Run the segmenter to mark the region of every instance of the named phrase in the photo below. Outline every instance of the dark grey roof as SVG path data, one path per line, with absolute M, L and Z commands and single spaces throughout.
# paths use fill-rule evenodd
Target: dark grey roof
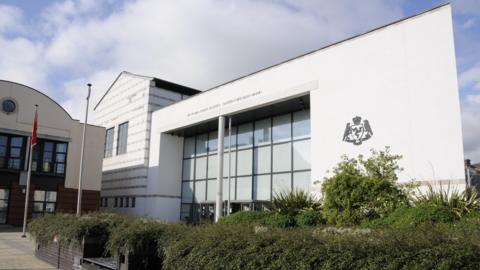
M 155 82 L 155 86 L 164 89 L 179 93 L 185 95 L 191 96 L 196 94 L 202 92 L 202 91 L 174 83 L 164 80 L 149 76 L 140 75 L 136 74 L 126 71 L 123 71 L 119 73 L 119 74 L 112 83 L 97 103 L 94 108 L 94 110 L 98 107 L 101 102 L 108 93 L 112 87 L 120 77 L 122 74 L 126 74 L 134 76 L 140 77 L 151 80 Z

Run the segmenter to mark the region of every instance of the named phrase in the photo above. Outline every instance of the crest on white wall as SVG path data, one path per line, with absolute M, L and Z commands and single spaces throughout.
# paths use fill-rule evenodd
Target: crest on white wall
M 363 120 L 363 122 L 362 123 L 362 118 L 358 116 L 357 116 L 352 119 L 354 121 L 351 123 L 347 123 L 346 127 L 344 132 L 343 141 L 347 142 L 352 143 L 355 145 L 361 145 L 363 141 L 367 140 L 373 136 L 373 132 L 371 128 L 370 124 L 368 120 Z

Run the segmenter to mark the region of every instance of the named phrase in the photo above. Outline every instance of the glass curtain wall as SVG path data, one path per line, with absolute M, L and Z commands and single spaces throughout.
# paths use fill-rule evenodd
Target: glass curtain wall
M 294 189 L 310 190 L 310 110 L 302 110 L 235 126 L 232 126 L 230 177 L 230 190 L 228 189 L 229 145 L 228 128 L 225 132 L 224 145 L 224 170 L 223 197 L 224 201 L 229 200 L 240 208 L 233 210 L 263 210 L 276 193 L 287 191 Z M 215 201 L 217 169 L 217 130 L 185 138 L 184 143 L 182 182 L 182 196 L 181 219 L 188 221 L 194 221 L 200 217 L 211 217 Z

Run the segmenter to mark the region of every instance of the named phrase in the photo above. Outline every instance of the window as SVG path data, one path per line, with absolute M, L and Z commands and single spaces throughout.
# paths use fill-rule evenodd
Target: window
M 207 201 L 215 201 L 216 199 L 217 184 L 217 180 L 208 180 L 207 183 Z
M 251 175 L 246 177 L 238 177 L 237 180 L 237 190 L 236 199 L 239 200 L 251 200 L 252 198 L 252 179 Z
M 123 208 L 123 197 L 120 197 L 119 200 L 119 207 L 122 208 Z
M 128 130 L 128 122 L 125 123 L 121 124 L 120 124 L 118 129 L 117 148 L 117 155 L 126 153 L 127 151 Z
M 5 134 L 6 135 L 0 135 L 0 168 L 7 168 L 13 170 L 20 170 L 23 168 L 25 156 L 25 144 L 26 140 L 25 137 L 9 135 Z
M 105 147 L 104 157 L 111 157 L 113 153 L 114 132 L 114 128 L 111 128 L 106 130 Z
M 131 208 L 135 208 L 136 203 L 136 199 L 137 198 L 133 197 L 131 199 Z
M 279 172 L 290 171 L 291 169 L 291 143 L 285 143 L 281 144 L 275 145 L 273 147 L 273 172 Z
M 60 142 L 43 140 L 39 140 L 36 146 L 34 147 L 32 155 L 32 171 L 43 173 L 51 174 L 59 176 L 64 176 L 66 171 L 66 164 L 67 158 L 68 144 L 64 142 Z
M 255 122 L 254 141 L 254 145 L 257 146 L 261 145 L 270 144 L 271 126 L 271 120 L 270 118 L 258 121 Z
M 101 207 L 108 207 L 108 198 L 106 197 L 102 197 L 101 200 Z
M 269 175 L 259 175 L 261 176 L 256 176 L 254 179 L 254 200 L 270 200 L 271 186 L 271 176 Z
M 189 158 L 194 157 L 195 153 L 195 137 L 188 137 L 190 138 L 185 138 L 184 143 L 184 158 Z
M 206 181 L 197 181 L 196 183 L 195 181 L 194 199 L 195 202 L 203 202 L 205 201 L 206 191 Z
M 6 136 L 0 135 L 0 168 L 5 168 L 7 159 L 7 147 L 8 137 Z
M 246 150 L 238 151 L 237 158 L 238 162 L 237 163 L 237 175 L 251 175 L 252 173 L 253 157 L 252 153 L 252 149 L 248 149 Z
M 128 208 L 129 207 L 129 203 L 130 199 L 131 198 L 127 197 L 125 199 L 125 207 Z
M 118 199 L 116 196 L 114 199 L 114 208 L 117 208 L 118 206 Z
M 9 189 L 1 189 L 0 187 L 0 224 L 5 224 L 6 222 L 8 208 L 9 196 Z
M 42 172 L 51 172 L 52 168 L 53 158 L 53 150 L 54 144 L 51 142 L 45 142 L 43 146 Z
M 32 215 L 34 218 L 48 214 L 52 214 L 55 213 L 56 202 L 57 198 L 57 192 L 53 191 L 35 190 L 34 193 L 33 211 Z
M 230 184 L 228 180 L 228 160 L 229 154 L 228 147 L 229 141 L 227 128 L 225 133 L 223 200 L 229 199 L 237 204 L 241 204 L 241 209 L 268 209 L 272 195 L 294 189 L 311 190 L 310 167 L 310 113 L 309 109 L 258 120 L 232 127 Z M 217 131 L 211 131 L 184 138 L 182 189 L 181 199 L 182 207 L 180 215 L 183 219 L 191 219 L 196 220 L 200 209 L 207 207 L 205 203 L 215 201 L 216 194 L 218 161 L 217 150 Z
M 254 173 L 257 174 L 261 174 L 270 173 L 271 171 L 271 146 L 266 146 L 264 147 L 259 147 L 254 149 Z
M 253 143 L 253 124 L 251 123 L 247 123 L 249 124 L 244 124 L 239 126 L 238 129 L 237 142 L 238 148 L 245 148 L 252 147 Z
M 192 202 L 193 198 L 194 183 L 193 181 L 191 182 L 183 182 L 182 185 L 182 202 Z
M 272 131 L 273 135 L 273 140 L 274 142 L 278 142 L 289 141 L 291 137 L 291 116 L 292 115 L 288 114 L 287 115 L 283 115 L 276 117 L 273 118 L 273 127 Z
M 24 137 L 10 137 L 10 144 L 8 166 L 9 169 L 13 169 L 17 170 L 21 169 L 22 163 L 24 141 Z
M 56 145 L 55 158 L 55 174 L 60 175 L 66 174 L 65 173 L 65 166 L 66 160 L 67 144 L 65 143 L 57 143 Z
M 206 175 L 207 167 L 207 157 L 199 157 L 201 158 L 196 158 L 195 173 L 195 179 L 197 180 L 202 179 L 206 179 L 207 173 Z
M 310 111 L 308 110 L 303 110 L 293 114 L 293 139 L 297 139 L 308 138 L 310 137 Z

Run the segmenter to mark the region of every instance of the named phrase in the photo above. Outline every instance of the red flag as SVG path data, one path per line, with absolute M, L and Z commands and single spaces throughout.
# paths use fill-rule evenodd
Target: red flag
M 37 144 L 37 121 L 38 115 L 37 108 L 36 108 L 34 120 L 32 132 L 31 145 L 33 146 Z

